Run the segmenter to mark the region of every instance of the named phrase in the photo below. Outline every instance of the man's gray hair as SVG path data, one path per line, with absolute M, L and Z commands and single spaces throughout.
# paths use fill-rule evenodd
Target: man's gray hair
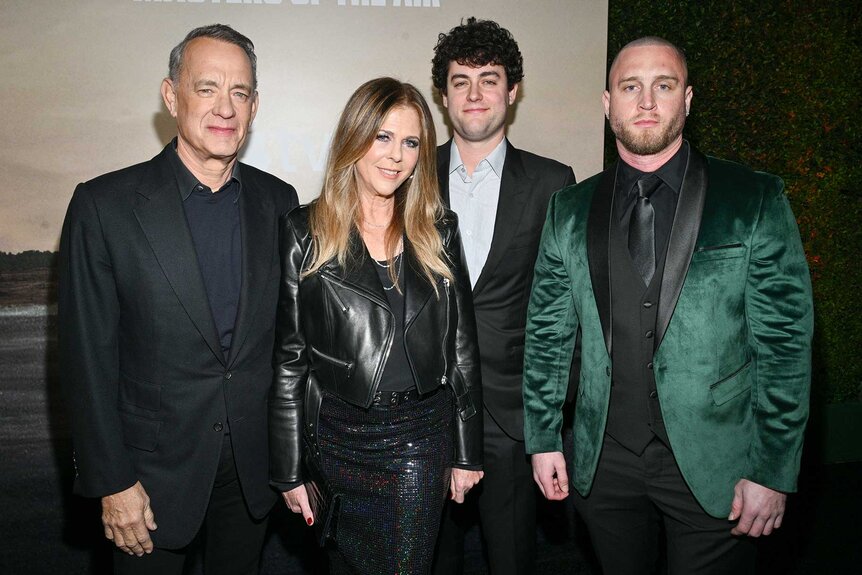
M 169 59 L 169 77 L 175 87 L 178 85 L 185 49 L 189 42 L 197 38 L 209 38 L 233 44 L 243 49 L 249 59 L 252 72 L 252 89 L 257 90 L 257 62 L 252 41 L 229 26 L 221 24 L 213 24 L 192 29 L 186 36 L 183 41 L 172 49 Z

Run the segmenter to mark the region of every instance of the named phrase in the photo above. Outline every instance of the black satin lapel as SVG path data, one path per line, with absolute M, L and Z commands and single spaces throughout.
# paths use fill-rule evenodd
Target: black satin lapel
M 404 320 L 405 328 L 409 326 L 429 300 L 430 298 L 435 297 L 433 287 L 421 271 L 418 261 L 413 257 L 412 250 L 408 249 L 408 243 L 405 238 L 404 256 L 404 264 L 402 269 L 404 281 L 405 309 L 405 316 Z
M 275 226 L 273 219 L 274 207 L 263 199 L 263 195 L 255 187 L 255 182 L 243 174 L 243 189 L 239 196 L 240 209 L 242 248 L 242 282 L 236 321 L 234 329 L 228 366 L 233 363 L 245 340 L 261 301 L 268 280 L 277 282 L 276 278 L 269 278 L 275 244 L 274 240 Z
M 528 176 L 524 170 L 519 151 L 509 145 L 501 179 L 497 211 L 491 245 L 486 262 L 482 269 L 473 289 L 474 294 L 480 293 L 493 274 L 496 268 L 506 255 L 520 223 L 524 216 L 526 204 L 529 197 L 528 190 L 532 189 L 533 179 Z
M 173 176 L 165 158 L 162 174 L 157 174 L 149 181 L 162 183 L 154 186 L 144 184 L 139 191 L 138 204 L 133 211 L 163 272 L 184 309 L 215 356 L 224 364 L 224 360 L 216 327 L 212 315 L 192 239 L 185 217 L 180 194 Z
M 656 322 L 656 350 L 661 343 L 678 300 L 690 263 L 699 231 L 708 183 L 707 162 L 706 157 L 691 147 L 688 161 L 669 239 Z
M 441 199 L 446 207 L 450 206 L 448 179 L 448 172 L 452 140 L 451 140 L 437 148 L 437 173 Z
M 609 238 L 616 173 L 616 164 L 605 171 L 593 195 L 587 225 L 587 249 L 591 280 L 598 312 L 607 349 L 610 355 L 612 342 L 611 321 L 610 269 L 609 260 Z

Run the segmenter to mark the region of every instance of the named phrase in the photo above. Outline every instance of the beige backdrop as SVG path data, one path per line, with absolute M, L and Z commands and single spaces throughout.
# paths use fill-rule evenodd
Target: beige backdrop
M 415 84 L 433 104 L 441 143 L 450 135 L 430 79 L 430 61 L 437 36 L 471 15 L 497 21 L 513 33 L 524 56 L 525 77 L 508 133 L 515 146 L 570 163 L 580 180 L 601 170 L 603 125 L 600 95 L 604 85 L 608 0 L 1 0 L 0 5 L 0 100 L 3 104 L 3 136 L 0 140 L 0 251 L 56 250 L 64 212 L 76 183 L 152 157 L 174 136 L 173 122 L 161 105 L 158 88 L 167 71 L 168 52 L 192 27 L 215 22 L 230 24 L 253 40 L 258 54 L 261 106 L 242 160 L 275 174 L 296 186 L 304 202 L 318 194 L 329 137 L 346 99 L 359 84 L 375 76 L 390 75 Z

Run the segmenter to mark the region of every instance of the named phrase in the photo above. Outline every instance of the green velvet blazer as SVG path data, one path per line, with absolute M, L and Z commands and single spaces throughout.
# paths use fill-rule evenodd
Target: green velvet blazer
M 808 408 L 813 320 L 810 278 L 797 227 L 780 179 L 734 163 L 704 156 L 692 147 L 670 236 L 658 310 L 654 371 L 664 422 L 676 460 L 695 497 L 711 516 L 727 517 L 735 484 L 741 477 L 783 492 L 795 491 Z M 589 494 L 600 454 L 607 418 L 613 367 L 610 357 L 611 335 L 608 235 L 616 166 L 555 194 L 550 203 L 536 266 L 527 323 L 524 374 L 525 436 L 528 453 L 562 451 L 560 432 L 576 330 L 582 333 L 581 367 L 574 417 L 574 487 L 584 496 Z

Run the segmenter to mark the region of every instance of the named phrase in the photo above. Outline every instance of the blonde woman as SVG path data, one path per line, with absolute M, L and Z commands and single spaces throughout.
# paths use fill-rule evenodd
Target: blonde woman
M 335 563 L 349 573 L 428 573 L 446 491 L 457 503 L 482 477 L 482 436 L 480 376 L 470 286 L 462 260 L 456 217 L 440 204 L 436 171 L 436 136 L 428 105 L 414 86 L 385 77 L 366 82 L 351 96 L 342 114 L 330 149 L 323 190 L 317 200 L 290 213 L 281 223 L 281 290 L 277 323 L 276 376 L 270 400 L 271 480 L 281 490 L 288 507 L 311 524 L 315 521 L 303 481 L 301 459 L 303 440 L 319 449 L 321 468 L 335 491 L 343 495 L 335 536 Z

